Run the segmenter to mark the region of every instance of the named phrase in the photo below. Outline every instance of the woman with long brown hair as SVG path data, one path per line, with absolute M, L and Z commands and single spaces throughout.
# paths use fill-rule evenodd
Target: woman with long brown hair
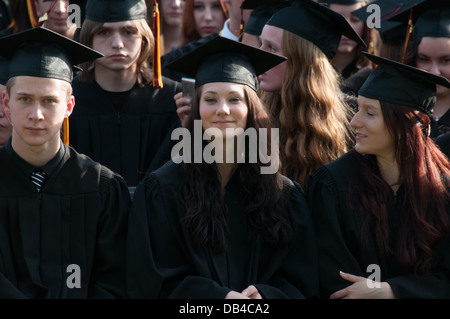
M 265 25 L 261 35 L 262 49 L 285 56 L 288 60 L 259 76 L 262 98 L 280 130 L 281 141 L 280 145 L 281 163 L 281 172 L 299 183 L 305 188 L 307 179 L 313 171 L 347 152 L 352 140 L 351 130 L 349 124 L 352 114 L 352 109 L 346 102 L 340 87 L 340 76 L 331 63 L 332 58 L 336 52 L 343 34 L 364 45 L 363 41 L 355 32 L 343 16 L 314 1 L 295 1 L 291 6 L 277 11 Z
M 366 55 L 379 66 L 371 74 L 359 92 L 357 112 L 351 122 L 357 138 L 354 149 L 337 160 L 318 169 L 311 177 L 308 184 L 308 199 L 312 212 L 318 241 L 319 269 L 322 298 L 450 298 L 450 267 L 448 263 L 450 251 L 450 191 L 450 162 L 429 136 L 430 112 L 436 102 L 436 83 L 450 88 L 450 82 L 444 78 L 394 61 L 371 55 Z
M 218 36 L 173 63 L 171 67 L 196 78 L 196 92 L 193 96 L 192 111 L 186 127 L 175 132 L 183 146 L 172 152 L 172 160 L 147 176 L 137 188 L 129 223 L 129 238 L 128 280 L 131 298 L 199 298 L 216 299 L 309 298 L 317 297 L 318 290 L 316 252 L 312 222 L 303 193 L 299 185 L 278 173 L 277 141 L 272 131 L 269 117 L 257 94 L 258 86 L 257 74 L 281 62 L 283 58 L 233 40 Z M 251 132 L 257 133 L 252 138 L 246 134 Z M 269 161 L 264 160 L 263 154 L 269 155 Z

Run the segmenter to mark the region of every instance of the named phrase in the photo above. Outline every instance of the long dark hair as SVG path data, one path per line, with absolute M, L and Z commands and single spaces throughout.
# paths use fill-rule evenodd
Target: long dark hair
M 33 7 L 29 8 L 34 15 L 32 19 L 30 17 L 28 9 L 26 0 L 12 0 L 10 4 L 13 18 L 12 17 L 12 22 L 9 27 L 13 29 L 13 33 L 15 33 L 29 29 L 33 27 L 31 20 L 33 19 L 37 22 L 38 18 L 36 12 L 33 2 L 29 4 Z
M 404 58 L 405 64 L 410 65 L 415 67 L 416 65 L 417 51 L 422 39 L 422 37 L 417 36 L 417 32 L 414 28 L 411 34 L 411 36 L 406 49 Z
M 227 207 L 221 199 L 221 183 L 220 176 L 216 163 L 194 163 L 193 159 L 190 163 L 184 163 L 183 167 L 186 181 L 179 196 L 187 209 L 182 222 L 193 243 L 199 246 L 210 246 L 219 251 L 226 249 L 228 236 L 227 213 Z M 260 168 L 265 165 L 258 160 L 255 164 L 249 161 L 249 143 L 245 144 L 245 162 L 240 164 L 234 174 L 238 174 L 239 182 L 243 189 L 244 196 L 248 199 L 246 205 L 247 219 L 251 237 L 260 234 L 269 242 L 281 246 L 287 243 L 291 233 L 290 223 L 285 218 L 281 208 L 283 199 L 281 177 L 278 173 L 272 174 L 260 174 Z M 248 110 L 247 128 L 267 128 L 268 132 L 267 149 L 271 151 L 270 119 L 256 92 L 244 85 L 244 90 L 249 111 Z M 200 119 L 199 108 L 199 102 L 202 88 L 198 88 L 192 103 L 191 115 L 186 126 L 190 131 L 194 133 L 194 121 Z M 194 134 L 191 134 L 192 156 L 194 156 Z M 207 141 L 203 141 L 203 148 L 207 145 Z
M 185 6 L 183 12 L 182 31 L 184 38 L 183 46 L 184 45 L 201 39 L 201 35 L 197 32 L 196 27 L 196 22 L 194 17 L 194 13 L 195 1 L 193 0 L 185 0 Z M 219 3 L 223 12 L 225 20 L 228 19 L 228 7 L 220 0 Z
M 428 135 L 429 116 L 415 112 L 409 107 L 392 104 L 381 101 L 381 107 L 386 127 L 390 131 L 396 145 L 395 157 L 400 169 L 400 177 L 403 181 L 404 195 L 401 211 L 401 223 L 398 227 L 398 237 L 393 242 L 389 237 L 390 231 L 388 225 L 388 208 L 393 204 L 394 195 L 390 187 L 382 178 L 374 155 L 361 155 L 360 165 L 357 169 L 358 180 L 350 184 L 350 189 L 358 189 L 358 192 L 350 192 L 350 204 L 353 210 L 363 216 L 362 234 L 366 236 L 372 229 L 381 253 L 386 254 L 394 254 L 401 263 L 417 273 L 422 274 L 428 270 L 432 260 L 432 247 L 450 230 L 450 220 L 447 207 L 449 203 L 448 177 L 450 173 L 450 165 L 447 158 Z

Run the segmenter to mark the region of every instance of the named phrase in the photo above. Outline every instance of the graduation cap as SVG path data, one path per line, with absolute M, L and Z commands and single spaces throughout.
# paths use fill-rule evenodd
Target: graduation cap
M 8 60 L 5 59 L 0 57 L 0 84 L 5 85 L 7 81 L 8 75 Z M 1 96 L 0 98 L 1 100 Z
M 303 38 L 311 42 L 321 49 L 329 59 L 333 58 L 339 45 L 342 35 L 347 37 L 366 47 L 366 44 L 342 15 L 328 8 L 324 5 L 310 0 L 297 0 L 290 6 L 276 12 L 269 20 L 267 24 L 281 28 L 294 33 Z
M 102 23 L 109 22 L 115 22 L 135 20 L 147 18 L 147 8 L 145 0 L 88 0 L 86 4 L 86 19 Z
M 259 36 L 261 33 L 263 28 L 266 23 L 272 16 L 275 12 L 290 5 L 292 1 L 286 0 L 244 0 L 241 5 L 241 9 L 253 9 L 244 27 L 244 32 L 254 35 Z
M 411 17 L 414 24 L 420 16 L 422 14 L 427 10 L 436 8 L 440 9 L 449 8 L 450 4 L 448 1 L 438 0 L 408 0 L 406 1 L 402 1 L 406 3 L 404 4 L 402 3 L 405 9 L 399 10 L 390 16 L 388 20 L 403 22 L 401 23 L 406 23 Z
M 418 2 L 415 0 L 407 0 L 400 2 L 396 0 L 375 0 L 369 5 L 376 5 L 380 10 L 380 24 L 375 28 L 378 32 L 383 43 L 393 45 L 404 44 L 407 27 L 407 22 L 403 23 L 398 21 L 393 21 L 387 20 L 399 12 L 407 12 L 413 3 Z M 369 4 L 368 4 L 352 12 L 352 14 L 367 23 L 369 18 L 374 18 L 373 11 L 368 9 Z
M 433 8 L 426 11 L 419 16 L 414 26 L 414 37 L 450 37 L 450 5 L 446 8 Z
M 363 52 L 365 56 L 378 65 L 370 74 L 358 92 L 359 95 L 369 98 L 412 107 L 430 116 L 436 100 L 436 84 L 450 88 L 450 82 L 445 78 L 417 68 L 378 56 Z
M 406 25 L 410 22 L 414 28 L 414 37 L 421 37 L 427 36 L 432 37 L 450 37 L 450 3 L 439 0 L 417 0 L 407 6 L 407 10 L 400 10 L 389 17 L 389 20 Z
M 429 0 L 412 7 L 412 21 L 414 28 L 414 37 L 450 37 L 450 3 L 445 3 L 441 1 Z M 405 13 L 395 15 L 392 19 L 393 20 L 404 22 L 408 17 Z
M 263 73 L 286 60 L 286 58 L 242 43 L 237 41 L 222 37 L 217 35 L 202 45 L 167 65 L 168 68 L 185 75 L 196 79 L 196 88 L 204 84 L 214 82 L 229 82 L 247 85 L 255 91 L 259 89 L 259 85 L 257 76 Z
M 405 59 L 408 45 L 411 35 L 415 37 L 421 37 L 425 34 L 430 34 L 430 30 L 435 29 L 442 20 L 444 24 L 446 19 L 441 20 L 437 15 L 433 17 L 438 20 L 432 23 L 430 20 L 419 22 L 419 28 L 415 28 L 416 23 L 422 12 L 431 8 L 439 8 L 439 10 L 450 7 L 449 2 L 445 3 L 440 0 L 408 0 L 399 11 L 398 9 L 390 15 L 389 20 L 399 22 L 406 26 L 406 31 L 405 35 L 402 61 Z M 414 33 L 412 33 L 413 27 L 414 29 Z
M 69 38 L 51 30 L 41 27 L 37 27 L 0 38 L 0 56 L 9 60 L 8 79 L 17 76 L 29 76 L 60 79 L 71 83 L 73 76 L 73 69 L 77 64 L 102 57 L 102 54 Z

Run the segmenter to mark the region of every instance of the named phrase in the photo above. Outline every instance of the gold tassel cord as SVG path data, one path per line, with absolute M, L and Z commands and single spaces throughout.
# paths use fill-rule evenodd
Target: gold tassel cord
M 412 32 L 413 27 L 412 23 L 413 13 L 413 7 L 411 7 L 410 10 L 408 21 L 406 34 L 405 41 L 403 49 L 402 60 L 401 62 L 403 63 L 405 62 L 407 47 L 409 42 L 410 36 Z
M 243 9 L 241 6 L 241 15 L 240 19 L 241 17 L 240 22 L 239 33 L 238 37 L 240 37 L 242 35 L 244 27 L 245 21 L 244 23 L 243 14 Z
M 65 145 L 69 145 L 69 119 L 67 116 L 65 119 L 64 117 L 63 128 L 63 141 Z
M 34 5 L 34 1 L 32 0 L 26 0 L 28 14 L 31 25 L 33 28 L 39 26 L 39 23 Z
M 39 23 L 35 8 L 35 5 L 33 0 L 26 0 L 26 8 L 29 19 L 30 24 L 32 28 L 39 26 Z M 11 29 L 16 27 L 16 23 L 15 19 L 12 19 L 11 23 L 8 26 L 8 28 L 12 28 Z
M 160 51 L 161 53 L 160 46 L 161 43 L 160 38 L 160 14 L 157 1 L 155 0 L 153 10 L 153 32 L 155 40 L 155 44 L 153 54 L 152 64 L 153 72 L 153 86 L 158 88 L 162 88 L 163 86 L 161 70 Z
M 376 55 L 376 52 L 373 38 L 371 33 L 369 32 L 368 40 L 369 44 L 368 49 L 368 53 L 375 55 Z M 371 65 L 373 71 L 376 67 L 376 64 L 372 61 L 371 60 Z

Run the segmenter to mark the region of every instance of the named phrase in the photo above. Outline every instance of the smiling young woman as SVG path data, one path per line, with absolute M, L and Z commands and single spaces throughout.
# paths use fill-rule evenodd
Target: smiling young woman
M 172 160 L 146 177 L 136 190 L 131 216 L 128 241 L 130 249 L 128 278 L 133 298 L 189 298 L 228 299 L 297 298 L 317 298 L 318 282 L 314 230 L 303 193 L 298 185 L 276 171 L 265 175 L 259 171 L 266 164 L 258 158 L 256 162 L 249 160 L 252 151 L 258 153 L 265 146 L 269 150 L 274 138 L 266 135 L 256 143 L 248 145 L 228 163 L 218 156 L 211 162 L 205 160 L 176 163 Z M 218 36 L 173 62 L 170 67 L 196 79 L 196 91 L 192 99 L 192 110 L 185 128 L 190 132 L 191 157 L 195 157 L 195 139 L 204 135 L 206 130 L 215 129 L 221 132 L 226 129 L 271 129 L 271 120 L 257 94 L 258 86 L 257 75 L 284 61 L 284 58 L 232 40 Z M 239 136 L 218 133 L 219 143 Z M 208 139 L 201 142 L 201 152 L 214 142 Z M 196 132 L 196 121 L 202 121 L 203 128 Z M 273 161 L 278 162 L 277 156 L 273 154 Z
M 352 119 L 351 124 L 356 133 L 355 149 L 319 169 L 309 179 L 308 200 L 312 212 L 319 244 L 319 272 L 321 279 L 321 297 L 328 298 L 450 298 L 449 256 L 450 248 L 450 163 L 429 135 L 430 114 L 436 100 L 436 84 L 450 88 L 450 83 L 447 79 L 401 63 L 366 54 L 378 67 L 371 73 L 359 92 L 358 111 Z M 380 289 L 373 289 L 367 283 L 369 270 L 374 265 L 379 268 L 377 283 Z
M 411 39 L 408 46 L 405 59 L 405 63 L 427 71 L 450 79 L 450 4 L 442 2 L 434 2 L 426 1 L 413 7 L 414 28 L 411 34 Z M 439 85 L 436 92 L 436 102 L 431 117 L 431 128 L 430 137 L 435 138 L 450 131 L 450 89 Z

